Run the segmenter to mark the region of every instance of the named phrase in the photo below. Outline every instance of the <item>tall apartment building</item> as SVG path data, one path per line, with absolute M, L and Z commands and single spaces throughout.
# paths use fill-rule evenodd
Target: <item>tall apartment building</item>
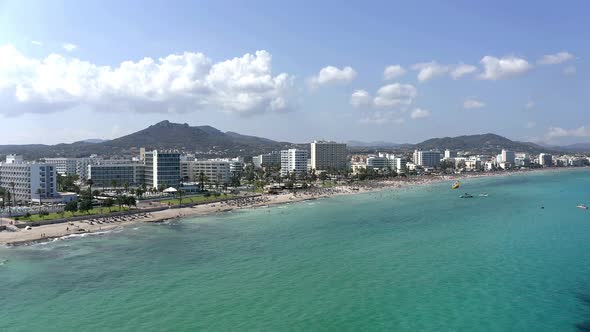
M 307 163 L 308 155 L 307 151 L 299 149 L 290 149 L 286 150 L 281 150 L 281 176 L 286 176 L 294 172 L 298 174 L 305 174 L 307 171 Z
M 61 158 L 44 158 L 45 163 L 54 165 L 57 173 L 61 175 L 76 175 L 76 166 L 77 158 Z
M 347 155 L 348 153 L 346 144 L 327 141 L 314 141 L 311 145 L 311 168 L 315 170 L 343 169 L 347 167 Z
M 507 163 L 513 165 L 515 164 L 515 153 L 512 151 L 503 149 L 501 155 L 501 159 L 503 163 Z
M 457 157 L 457 153 L 456 151 L 452 151 L 448 149 L 446 149 L 444 153 L 444 159 L 448 159 Z
M 60 199 L 57 189 L 57 173 L 54 165 L 42 163 L 29 163 L 23 162 L 21 156 L 9 155 L 4 163 L 0 163 L 0 186 L 10 191 L 15 201 L 26 203 L 33 201 L 46 200 L 55 200 Z
M 435 168 L 440 166 L 441 155 L 439 151 L 427 151 L 415 150 L 413 155 L 414 159 L 414 163 L 418 166 L 429 168 Z
M 275 166 L 280 166 L 281 162 L 281 156 L 280 152 L 274 151 L 273 152 L 256 156 L 253 157 L 253 164 L 256 168 L 260 168 L 274 165 Z
M 553 166 L 553 156 L 550 154 L 543 153 L 539 154 L 539 164 L 544 167 L 549 167 Z
M 181 179 L 180 166 L 180 153 L 171 151 L 162 151 L 154 150 L 149 152 L 145 152 L 145 184 L 149 187 L 154 187 L 156 188 L 161 186 L 168 187 L 170 186 L 175 187 L 179 185 Z
M 231 172 L 231 168 L 232 162 L 227 160 L 213 159 L 209 160 L 181 161 L 181 177 L 191 182 L 200 182 L 202 172 L 205 178 L 205 184 L 226 184 L 230 183 L 232 173 Z

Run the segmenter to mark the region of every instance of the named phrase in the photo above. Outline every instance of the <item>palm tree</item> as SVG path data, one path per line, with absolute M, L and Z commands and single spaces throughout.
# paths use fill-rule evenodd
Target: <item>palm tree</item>
M 86 183 L 89 187 L 89 192 L 91 201 L 93 199 L 92 186 L 94 183 L 92 179 L 88 179 L 87 178 Z
M 125 182 L 123 185 L 125 192 L 128 193 L 129 187 L 129 183 Z
M 43 191 L 43 189 L 42 188 L 38 188 L 36 192 L 39 196 L 39 204 L 40 208 L 42 204 L 42 196 L 41 198 Z
M 111 183 L 112 186 L 115 191 L 116 191 L 118 184 L 117 180 L 112 180 Z

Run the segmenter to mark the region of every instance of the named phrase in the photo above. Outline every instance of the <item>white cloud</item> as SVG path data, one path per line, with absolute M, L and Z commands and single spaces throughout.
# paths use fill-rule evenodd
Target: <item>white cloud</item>
M 397 78 L 403 76 L 406 72 L 406 71 L 402 66 L 398 65 L 390 65 L 385 68 L 384 73 L 383 75 L 385 80 L 389 80 Z
M 412 85 L 408 84 L 392 83 L 394 84 L 389 84 L 382 87 L 378 90 L 374 99 L 373 103 L 376 107 L 383 108 L 392 108 L 397 107 L 403 105 L 407 105 L 411 104 L 413 100 L 417 95 L 417 89 Z
M 371 104 L 371 97 L 369 93 L 365 90 L 357 90 L 352 93 L 350 100 L 350 104 L 354 106 L 355 107 L 366 106 Z
M 560 52 L 555 54 L 545 55 L 537 61 L 538 64 L 545 65 L 549 65 L 560 64 L 571 60 L 575 57 L 573 55 L 565 51 Z
M 417 108 L 412 111 L 410 116 L 411 116 L 412 119 L 417 119 L 429 117 L 431 115 L 430 111 L 418 108 Z
M 33 40 L 30 42 L 34 45 L 38 46 L 42 46 L 43 44 L 42 42 L 34 40 Z
M 48 112 L 83 106 L 96 110 L 151 112 L 185 112 L 205 109 L 220 110 L 246 114 L 268 110 L 275 111 L 286 110 L 290 105 L 289 99 L 293 91 L 293 77 L 285 73 L 273 76 L 271 68 L 272 56 L 264 50 L 216 63 L 201 53 L 172 54 L 158 59 L 144 58 L 136 62 L 126 61 L 115 67 L 101 66 L 75 58 L 52 54 L 43 59 L 28 58 L 8 44 L 0 47 L 0 101 L 3 105 L 0 113 L 16 115 L 27 112 Z
M 570 65 L 565 68 L 564 67 L 563 74 L 566 75 L 575 75 L 576 73 L 576 67 L 572 65 Z
M 450 74 L 453 79 L 458 79 L 466 75 L 472 74 L 472 73 L 476 72 L 477 68 L 477 67 L 474 66 L 461 63 L 462 64 L 459 64 L 453 68 Z
M 68 52 L 71 52 L 78 48 L 78 46 L 74 44 L 70 43 L 64 43 L 62 46 L 62 48 Z
M 463 104 L 463 107 L 466 109 L 475 109 L 485 107 L 485 103 L 476 99 L 470 98 L 471 99 L 466 99 Z
M 566 129 L 559 127 L 550 127 L 547 135 L 547 139 L 550 140 L 554 138 L 567 137 L 590 137 L 590 127 L 582 126 L 577 128 L 571 129 Z
M 501 58 L 497 58 L 492 56 L 484 56 L 480 62 L 484 68 L 484 72 L 478 77 L 485 80 L 498 80 L 515 76 L 526 72 L 532 68 L 532 65 L 525 59 L 513 56 L 509 56 Z
M 530 121 L 526 123 L 525 126 L 527 129 L 531 129 L 535 127 L 536 127 L 536 123 L 532 121 Z
M 535 102 L 531 100 L 529 101 L 525 104 L 525 108 L 531 110 L 529 109 L 533 109 L 535 106 Z
M 311 77 L 309 81 L 312 88 L 315 88 L 320 86 L 327 85 L 342 83 L 349 83 L 355 79 L 357 75 L 356 71 L 352 67 L 348 66 L 341 69 L 333 66 L 328 66 L 321 69 L 318 75 Z
M 413 64 L 412 69 L 419 71 L 417 77 L 420 82 L 424 82 L 441 76 L 445 74 L 449 71 L 449 67 L 438 64 L 435 60 L 430 62 Z

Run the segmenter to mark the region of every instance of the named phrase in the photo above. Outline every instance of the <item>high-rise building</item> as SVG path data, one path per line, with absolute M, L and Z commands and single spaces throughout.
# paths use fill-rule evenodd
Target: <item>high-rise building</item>
M 271 166 L 280 166 L 281 162 L 281 156 L 280 152 L 274 151 L 273 152 L 256 156 L 253 157 L 253 165 L 257 168 L 259 168 Z
M 457 153 L 456 151 L 452 151 L 448 149 L 446 149 L 444 153 L 444 158 L 447 159 L 453 158 L 457 157 Z
M 76 166 L 77 158 L 61 158 L 44 158 L 45 163 L 54 165 L 58 174 L 62 175 L 76 175 Z
M 503 163 L 507 163 L 511 165 L 514 165 L 515 163 L 515 153 L 512 151 L 503 149 L 501 154 L 501 158 Z
M 307 151 L 299 149 L 290 149 L 286 150 L 281 150 L 281 176 L 286 176 L 294 172 L 297 174 L 303 174 L 307 172 L 307 163 L 308 155 Z
M 315 170 L 343 169 L 347 167 L 347 155 L 348 153 L 346 144 L 327 141 L 314 141 L 311 145 L 311 168 Z
M 162 151 L 155 150 L 145 153 L 145 182 L 147 186 L 156 188 L 161 186 L 168 187 L 170 186 L 175 187 L 179 186 L 181 178 L 180 169 L 180 153 L 171 151 Z
M 550 154 L 543 153 L 539 154 L 539 164 L 544 167 L 549 167 L 553 166 L 553 156 Z
M 440 164 L 441 155 L 439 151 L 427 151 L 415 150 L 414 155 L 414 163 L 418 166 L 429 168 L 437 168 Z
M 27 203 L 33 201 L 38 202 L 41 200 L 53 200 L 60 199 L 57 189 L 57 174 L 54 165 L 42 163 L 31 163 L 23 162 L 21 156 L 11 155 L 7 156 L 6 163 L 0 163 L 0 186 L 11 192 L 14 201 Z

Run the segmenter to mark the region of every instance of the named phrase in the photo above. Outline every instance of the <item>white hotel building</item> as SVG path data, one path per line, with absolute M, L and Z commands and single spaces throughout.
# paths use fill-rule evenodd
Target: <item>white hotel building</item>
M 232 161 L 211 159 L 209 160 L 181 161 L 180 163 L 181 177 L 189 182 L 199 182 L 201 172 L 205 177 L 205 184 L 212 184 L 216 183 L 221 185 L 230 183 L 231 179 Z
M 61 201 L 61 197 L 57 191 L 57 173 L 54 165 L 42 163 L 30 163 L 22 161 L 22 157 L 13 155 L 7 155 L 5 163 L 0 163 L 0 186 L 11 192 L 14 201 L 23 203 L 44 201 Z
M 281 170 L 280 172 L 281 176 L 286 176 L 294 172 L 298 174 L 305 174 L 307 171 L 307 163 L 308 155 L 307 151 L 299 149 L 290 149 L 286 150 L 281 150 Z

